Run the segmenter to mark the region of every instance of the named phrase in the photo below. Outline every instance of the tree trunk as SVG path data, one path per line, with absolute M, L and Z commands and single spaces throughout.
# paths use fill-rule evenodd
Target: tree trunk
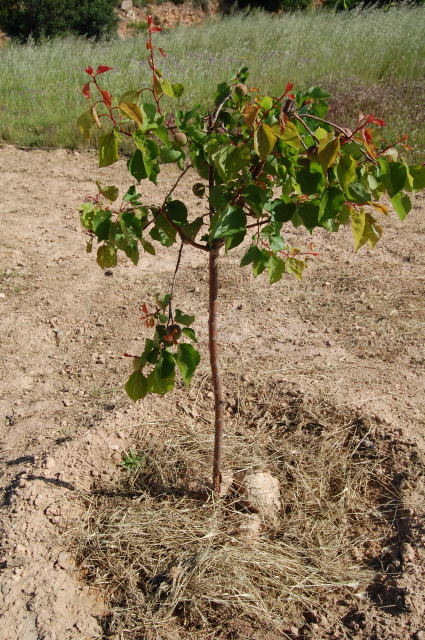
M 224 405 L 221 382 L 218 367 L 217 340 L 217 307 L 218 285 L 218 261 L 220 244 L 215 241 L 209 254 L 209 319 L 208 323 L 209 331 L 209 352 L 214 394 L 215 428 L 213 471 L 213 489 L 215 493 L 219 493 L 221 484 L 222 446 L 224 419 Z

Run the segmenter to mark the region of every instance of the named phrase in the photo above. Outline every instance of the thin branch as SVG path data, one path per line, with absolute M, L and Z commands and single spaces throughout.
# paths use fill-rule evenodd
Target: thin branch
M 171 286 L 170 295 L 169 305 L 168 324 L 173 323 L 172 304 L 173 296 L 176 277 L 180 266 L 183 250 L 184 244 L 182 241 L 179 249 L 178 256 L 173 277 Z
M 270 218 L 268 218 L 261 220 L 257 220 L 255 223 L 247 225 L 246 228 L 247 229 L 261 226 L 270 222 Z
M 317 143 L 319 143 L 319 141 L 317 137 L 316 137 L 314 133 L 304 120 L 296 113 L 292 113 L 293 117 L 303 124 L 303 125 L 308 132 L 316 142 Z
M 190 162 L 190 164 L 186 166 L 173 185 L 170 190 L 167 194 L 164 199 L 163 206 L 165 205 L 167 200 L 172 194 L 175 189 L 178 185 L 180 181 L 184 176 L 187 172 L 193 166 Z
M 312 114 L 306 114 L 299 114 L 297 115 L 301 118 L 308 118 L 327 124 L 331 126 L 336 130 L 342 133 L 346 136 L 347 136 L 347 130 L 343 127 L 332 122 L 319 117 Z
M 216 108 L 210 115 L 209 120 L 208 131 L 211 132 L 214 128 L 219 115 L 228 99 L 231 97 L 231 93 L 229 93 Z

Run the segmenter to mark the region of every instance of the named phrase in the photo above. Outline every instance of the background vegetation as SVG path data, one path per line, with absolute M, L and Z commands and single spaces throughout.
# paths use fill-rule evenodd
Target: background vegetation
M 71 33 L 99 38 L 115 31 L 118 19 L 115 10 L 118 0 L 2 0 L 0 11 L 0 28 L 10 36 L 24 42 L 30 38 L 37 41 L 43 38 Z
M 331 92 L 334 118 L 347 124 L 355 120 L 360 111 L 373 112 L 390 122 L 389 136 L 409 131 L 411 144 L 416 145 L 418 158 L 423 158 L 425 147 L 425 127 L 423 121 L 423 106 L 425 102 L 425 7 L 401 6 L 383 11 L 376 9 L 335 13 L 326 11 L 285 14 L 278 17 L 263 13 L 246 16 L 238 15 L 206 22 L 203 26 L 181 27 L 159 35 L 158 40 L 169 53 L 161 67 L 171 81 L 181 81 L 186 88 L 179 104 L 186 106 L 194 102 L 209 103 L 212 88 L 241 65 L 248 65 L 251 72 L 249 84 L 271 93 L 279 93 L 289 79 L 300 88 L 318 84 Z M 75 119 L 87 106 L 80 87 L 87 79 L 83 69 L 88 65 L 107 64 L 115 69 L 108 74 L 108 89 L 119 96 L 124 87 L 145 85 L 149 79 L 146 61 L 145 36 L 142 34 L 126 40 L 97 41 L 71 37 L 23 45 L 12 43 L 0 51 L 0 117 L 0 140 L 24 146 L 59 147 L 84 147 L 75 126 Z

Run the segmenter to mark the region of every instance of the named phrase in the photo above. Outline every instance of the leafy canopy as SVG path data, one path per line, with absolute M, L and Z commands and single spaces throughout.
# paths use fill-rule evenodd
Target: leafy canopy
M 316 254 L 310 242 L 304 250 L 289 246 L 285 237 L 285 225 L 304 227 L 310 235 L 316 227 L 335 233 L 344 225 L 351 226 L 355 251 L 366 245 L 375 247 L 383 232 L 382 223 L 391 207 L 402 221 L 411 209 L 411 195 L 425 188 L 425 165 L 408 166 L 400 153 L 407 144 L 405 136 L 390 145 L 383 137 L 384 122 L 372 114 L 361 114 L 351 129 L 327 120 L 329 94 L 317 87 L 297 92 L 289 82 L 279 97 L 263 95 L 247 86 L 248 70 L 243 67 L 233 78 L 218 85 L 212 110 L 204 113 L 198 105 L 186 111 L 177 109 L 173 116 L 166 115 L 163 105 L 182 96 L 183 86 L 164 77 L 156 62 L 157 55 L 166 56 L 165 50 L 153 44 L 152 34 L 160 30 L 149 17 L 147 47 L 152 78 L 152 86 L 128 91 L 116 98 L 101 86 L 101 78 L 110 68 L 103 65 L 85 70 L 89 77 L 82 92 L 92 105 L 77 121 L 81 134 L 89 141 L 96 127 L 102 130 L 99 139 L 99 166 L 106 167 L 118 161 L 120 142 L 124 136 L 133 138 L 134 150 L 126 165 L 134 181 L 121 197 L 116 186 L 97 183 L 98 193 L 81 206 L 81 222 L 89 236 L 87 252 L 97 243 L 97 262 L 101 268 L 114 268 L 120 250 L 136 265 L 144 252 L 154 255 L 158 244 L 168 247 L 180 244 L 176 273 L 184 244 L 206 252 L 223 247 L 226 254 L 244 243 L 241 267 L 250 266 L 255 278 L 265 271 L 271 285 L 277 282 L 287 273 L 300 279 L 309 259 Z M 193 324 L 195 317 L 173 308 L 173 281 L 170 295 L 156 299 L 154 308 L 142 307 L 145 326 L 155 329 L 153 337 L 146 339 L 142 355 L 133 356 L 134 370 L 126 385 L 127 394 L 135 401 L 150 393 L 164 394 L 173 390 L 177 371 L 188 385 L 200 360 Z M 180 175 L 160 206 L 150 203 L 143 194 L 143 181 L 148 180 L 156 184 L 162 166 L 170 163 L 178 166 Z M 190 213 L 184 201 L 174 198 L 174 189 L 185 176 L 194 179 L 193 192 L 204 204 L 202 215 Z

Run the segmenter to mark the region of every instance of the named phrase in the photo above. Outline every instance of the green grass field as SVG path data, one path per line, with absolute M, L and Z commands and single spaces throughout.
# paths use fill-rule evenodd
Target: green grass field
M 264 93 L 277 94 L 289 79 L 301 88 L 317 84 L 331 91 L 334 118 L 348 126 L 360 112 L 374 112 L 389 122 L 388 137 L 409 131 L 410 142 L 416 146 L 415 157 L 425 158 L 425 7 L 402 7 L 388 10 L 372 10 L 360 12 L 333 13 L 318 11 L 277 16 L 260 13 L 245 17 L 240 15 L 211 21 L 202 26 L 182 27 L 158 35 L 157 42 L 168 51 L 168 57 L 161 60 L 162 72 L 173 82 L 182 82 L 186 88 L 178 106 L 186 107 L 196 101 L 208 106 L 217 82 L 228 79 L 241 64 L 249 66 L 251 73 L 249 84 L 257 87 Z M 138 88 L 149 82 L 144 34 L 129 39 L 97 43 L 75 38 L 58 39 L 38 45 L 10 45 L 0 51 L 0 140 L 24 146 L 47 147 L 84 147 L 75 127 L 75 119 L 88 106 L 80 90 L 87 77 L 83 70 L 88 65 L 107 64 L 115 69 L 104 77 L 106 88 L 118 95 L 128 88 Z

